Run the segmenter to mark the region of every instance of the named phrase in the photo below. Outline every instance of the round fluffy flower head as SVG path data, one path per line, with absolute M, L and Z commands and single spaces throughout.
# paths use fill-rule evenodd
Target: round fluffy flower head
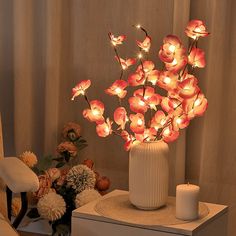
M 12 199 L 11 212 L 14 217 L 16 217 L 18 215 L 21 209 L 21 205 L 22 206 L 20 197 L 15 197 Z
M 84 165 L 80 164 L 80 165 L 75 166 L 72 168 L 71 168 L 66 177 L 67 185 L 74 189 L 77 193 L 79 193 L 86 189 L 94 188 L 96 180 L 95 175 L 95 174 L 91 169 Z
M 78 151 L 76 146 L 71 142 L 65 141 L 67 142 L 63 142 L 58 145 L 56 150 L 58 154 L 62 155 L 62 156 L 66 153 L 67 153 L 71 156 L 74 157 L 76 156 Z
M 85 109 L 83 112 L 83 114 L 84 118 L 85 118 L 91 122 L 102 123 L 104 122 L 104 116 L 103 118 L 104 109 L 104 105 L 101 101 L 97 100 L 94 100 L 90 102 L 90 109 Z
M 203 21 L 199 20 L 193 20 L 189 22 L 185 30 L 186 35 L 191 38 L 195 40 L 199 38 L 200 37 L 205 37 L 209 35 L 209 32 L 207 32 L 205 24 L 204 25 Z
M 62 196 L 53 192 L 51 192 L 47 194 L 40 199 L 37 205 L 38 213 L 39 211 L 40 216 L 50 221 L 54 221 L 59 219 L 63 216 L 66 211 L 66 204 Z
M 25 163 L 28 167 L 32 168 L 33 167 L 37 164 L 37 160 L 38 161 L 36 156 L 33 152 L 27 151 L 26 151 L 22 153 L 19 157 L 20 160 Z
M 87 90 L 90 87 L 91 83 L 91 81 L 89 80 L 84 80 L 80 82 L 72 89 L 72 96 L 71 100 L 74 100 L 74 98 L 80 95 L 85 95 L 86 88 Z
M 100 193 L 94 189 L 85 189 L 85 190 L 78 194 L 76 196 L 75 202 L 76 208 L 78 208 L 92 201 L 96 200 L 101 197 Z
M 69 139 L 70 141 L 74 141 L 78 139 L 79 138 L 81 133 L 81 129 L 80 125 L 77 124 L 73 122 L 69 122 L 65 125 L 64 126 L 62 132 L 62 136 L 66 139 L 70 138 Z

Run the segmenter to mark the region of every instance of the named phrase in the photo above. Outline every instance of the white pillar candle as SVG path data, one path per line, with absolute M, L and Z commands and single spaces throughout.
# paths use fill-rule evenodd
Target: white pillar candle
M 176 187 L 176 218 L 183 220 L 193 220 L 198 218 L 199 194 L 199 190 L 200 190 L 199 186 L 194 185 L 190 184 L 181 184 Z

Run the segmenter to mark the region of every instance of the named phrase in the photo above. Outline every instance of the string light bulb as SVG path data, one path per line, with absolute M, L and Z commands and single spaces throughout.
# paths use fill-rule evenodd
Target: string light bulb
M 136 26 L 137 29 L 140 29 L 141 27 L 140 23 L 139 25 L 138 23 Z
M 139 59 L 142 59 L 143 57 L 142 53 L 139 53 L 138 56 Z

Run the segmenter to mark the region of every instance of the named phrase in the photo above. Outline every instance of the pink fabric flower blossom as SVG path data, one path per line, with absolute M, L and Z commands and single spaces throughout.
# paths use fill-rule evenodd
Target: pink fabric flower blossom
M 148 36 L 147 35 L 143 42 L 137 41 L 139 40 L 136 41 L 139 48 L 141 48 L 143 51 L 148 52 L 151 46 L 151 38 Z
M 181 42 L 179 38 L 177 36 L 173 35 L 167 35 L 163 40 L 163 44 L 159 52 L 159 57 L 162 61 L 166 63 L 170 63 L 174 60 L 175 56 L 175 54 L 181 47 Z
M 203 21 L 199 20 L 191 20 L 188 24 L 185 30 L 186 35 L 191 38 L 194 39 L 194 40 L 199 38 L 200 37 L 205 37 L 209 35 L 209 32 L 207 32 L 205 24 L 204 25 Z
M 131 121 L 130 128 L 134 133 L 138 134 L 142 134 L 144 132 L 145 126 L 145 122 L 143 114 L 139 113 L 135 114 L 131 114 L 129 117 Z
M 119 129 L 125 130 L 123 129 L 125 129 L 125 125 L 128 120 L 126 109 L 123 107 L 118 107 L 114 112 L 114 121 L 115 121 L 118 126 L 119 124 Z
M 113 122 L 110 121 L 108 117 L 106 121 L 106 122 L 99 124 L 96 126 L 96 131 L 98 135 L 98 136 L 102 137 L 106 137 L 112 133 L 112 128 L 111 126 Z
M 94 100 L 90 102 L 90 108 L 92 109 L 87 109 L 83 110 L 83 114 L 84 118 L 88 119 L 90 122 L 103 123 L 104 121 L 103 112 L 104 114 L 104 105 L 101 101 L 97 100 Z
M 148 110 L 148 106 L 145 101 L 143 97 L 141 96 L 136 96 L 134 97 L 130 97 L 128 101 L 130 106 L 130 110 L 136 113 L 140 113 L 144 114 Z
M 126 90 L 123 90 L 127 87 L 128 83 L 126 81 L 122 80 L 116 80 L 109 88 L 105 90 L 106 93 L 110 95 L 116 95 L 120 98 L 124 98 L 126 96 L 127 92 Z
M 123 35 L 116 37 L 110 32 L 109 31 L 109 35 L 108 33 L 111 42 L 113 46 L 121 45 L 126 38 L 126 37 L 127 36 Z
M 128 68 L 128 67 L 135 64 L 136 63 L 136 59 L 132 58 L 127 59 L 123 59 L 119 57 L 119 59 L 116 55 L 115 57 L 117 60 L 117 61 L 121 63 L 121 66 L 123 70 L 129 69 Z
M 191 51 L 190 55 L 188 57 L 188 63 L 194 67 L 203 68 L 204 68 L 206 64 L 205 59 L 205 53 L 202 49 L 194 47 Z
M 90 80 L 84 80 L 80 82 L 72 89 L 72 96 L 71 100 L 74 100 L 74 98 L 80 95 L 84 95 L 87 88 L 88 90 L 89 86 L 90 88 L 91 82 Z

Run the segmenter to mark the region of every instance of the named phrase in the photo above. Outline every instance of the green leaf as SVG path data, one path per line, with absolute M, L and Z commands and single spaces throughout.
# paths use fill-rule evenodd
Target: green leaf
M 59 162 L 58 164 L 57 162 L 56 168 L 59 168 L 65 165 L 65 163 L 63 162 Z
M 40 173 L 41 172 L 44 171 L 51 167 L 52 167 L 53 161 L 53 156 L 51 155 L 49 155 L 44 157 L 40 159 L 39 159 L 38 163 L 36 167 Z
M 82 143 L 80 144 L 77 145 L 77 146 L 79 150 L 80 150 L 88 146 L 88 144 Z

